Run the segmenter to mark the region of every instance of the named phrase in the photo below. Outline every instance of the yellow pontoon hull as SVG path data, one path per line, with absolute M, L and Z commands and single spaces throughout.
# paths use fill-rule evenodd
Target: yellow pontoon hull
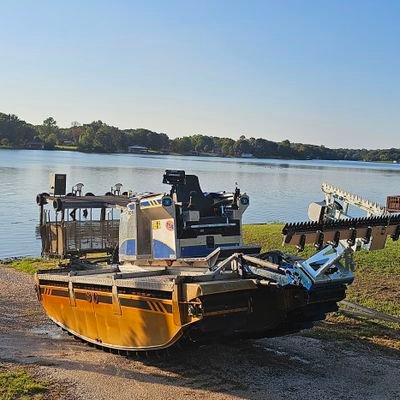
M 294 301 L 299 305 L 305 304 L 300 288 L 281 288 L 260 286 L 255 279 L 240 279 L 191 283 L 179 283 L 179 279 L 170 281 L 170 285 L 158 285 L 166 290 L 153 290 L 158 277 L 153 277 L 152 289 L 148 288 L 150 284 L 149 277 L 146 282 L 147 288 L 117 286 L 113 277 L 100 278 L 80 277 L 73 278 L 61 273 L 45 273 L 36 275 L 36 287 L 39 299 L 47 314 L 55 323 L 72 334 L 89 342 L 104 347 L 121 350 L 132 351 L 165 349 L 171 346 L 184 336 L 199 342 L 206 337 L 225 336 L 237 333 L 254 332 L 273 329 L 279 326 L 284 320 Z M 131 279 L 126 286 L 140 286 L 140 280 Z

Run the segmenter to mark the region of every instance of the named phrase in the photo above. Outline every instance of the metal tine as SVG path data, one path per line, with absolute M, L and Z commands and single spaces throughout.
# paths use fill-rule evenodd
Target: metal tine
M 318 223 L 310 221 L 304 222 L 289 223 L 285 225 L 282 231 L 283 234 L 288 234 L 293 233 L 296 231 L 300 231 L 323 230 L 327 228 L 331 228 L 335 227 L 339 228 L 354 227 L 352 228 L 362 227 L 363 224 L 365 227 L 372 226 L 379 226 L 380 224 L 385 225 L 389 224 L 391 225 L 395 224 L 400 223 L 400 214 L 396 215 L 375 216 L 367 217 L 359 217 L 334 221 L 329 221 L 325 223 Z

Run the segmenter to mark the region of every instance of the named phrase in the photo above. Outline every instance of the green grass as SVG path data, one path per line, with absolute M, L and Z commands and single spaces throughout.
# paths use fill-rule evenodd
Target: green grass
M 356 278 L 354 283 L 350 286 L 346 296 L 349 300 L 368 307 L 400 317 L 400 288 L 399 283 L 400 279 L 400 242 L 394 242 L 389 238 L 385 249 L 374 251 L 367 251 L 363 250 L 355 253 L 355 259 L 357 263 L 357 268 L 355 274 Z M 284 225 L 280 224 L 270 224 L 266 225 L 244 225 L 243 229 L 245 243 L 252 244 L 258 243 L 262 245 L 262 251 L 277 249 L 293 254 L 297 253 L 296 247 L 292 246 L 282 247 L 282 238 L 281 231 Z M 310 257 L 316 250 L 311 246 L 306 246 L 304 252 L 300 253 L 302 257 Z
M 384 249 L 370 252 L 371 251 L 362 250 L 355 253 L 355 259 L 357 263 L 357 268 L 359 272 L 375 272 L 393 275 L 400 275 L 400 242 L 394 242 L 389 238 Z M 297 249 L 293 246 L 282 246 L 282 241 L 283 237 L 281 232 L 284 225 L 278 223 L 274 224 L 244 225 L 243 230 L 244 241 L 249 244 L 254 244 L 258 243 L 262 245 L 262 251 L 268 251 L 274 249 L 278 249 L 285 252 L 293 254 L 297 254 Z M 302 257 L 310 257 L 315 251 L 314 247 L 309 244 L 301 254 Z
M 400 274 L 400 242 L 394 242 L 388 238 L 385 249 L 370 252 L 368 251 L 360 251 L 356 253 L 355 258 L 357 262 L 359 271 L 368 272 L 376 272 L 388 274 Z
M 11 267 L 20 271 L 28 273 L 32 275 L 37 271 L 41 269 L 48 269 L 57 268 L 59 260 L 54 259 L 36 258 L 24 258 L 10 261 L 5 263 L 4 265 Z
M 394 242 L 389 238 L 385 248 L 381 250 L 371 252 L 363 250 L 355 253 L 355 259 L 357 263 L 357 268 L 359 272 L 374 272 L 392 275 L 400 275 L 400 242 Z M 244 241 L 249 244 L 258 243 L 262 245 L 262 251 L 266 251 L 274 249 L 278 249 L 295 255 L 298 252 L 294 246 L 290 246 L 282 247 L 282 237 L 281 232 L 284 224 L 276 224 L 244 225 L 243 229 Z M 311 255 L 316 251 L 312 246 L 307 246 L 300 256 L 307 257 Z
M 78 150 L 78 146 L 76 145 L 55 145 L 54 149 L 55 148 L 57 150 L 67 150 L 74 151 Z
M 282 246 L 283 237 L 281 232 L 284 225 L 277 223 L 270 224 L 243 225 L 243 239 L 246 244 L 258 244 L 262 245 L 262 252 L 276 249 L 291 254 L 298 254 L 297 249 L 293 246 Z M 301 254 L 302 257 L 309 257 L 316 251 L 312 246 L 306 246 L 305 250 Z
M 0 264 L 32 275 L 39 270 L 42 270 L 58 268 L 64 264 L 68 263 L 68 260 L 53 259 L 49 259 L 38 257 L 34 258 L 26 257 L 28 258 L 14 259 L 2 261 L 0 259 Z M 107 253 L 92 253 L 87 256 L 88 259 L 102 257 L 107 257 Z
M 39 381 L 34 378 L 26 371 L 22 368 L 14 368 L 10 370 L 4 370 L 4 368 L 0 368 L 0 400 L 27 400 L 29 399 L 40 400 L 47 391 L 47 383 Z

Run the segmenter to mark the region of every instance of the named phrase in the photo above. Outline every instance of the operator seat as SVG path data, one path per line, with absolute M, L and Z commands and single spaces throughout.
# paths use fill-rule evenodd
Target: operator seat
M 200 216 L 211 216 L 214 214 L 213 205 L 213 200 L 205 196 L 200 186 L 198 177 L 195 175 L 186 175 L 185 183 L 181 183 L 177 184 L 176 189 L 176 193 L 177 201 L 182 203 L 183 207 L 193 210 L 196 210 L 200 212 Z

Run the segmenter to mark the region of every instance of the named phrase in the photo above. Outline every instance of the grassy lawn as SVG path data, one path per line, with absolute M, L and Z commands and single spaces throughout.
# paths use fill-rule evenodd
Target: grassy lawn
M 353 301 L 365 306 L 400 317 L 400 287 L 398 283 L 400 276 L 400 243 L 389 239 L 385 249 L 371 252 L 367 251 L 360 251 L 355 253 L 355 259 L 357 263 L 356 278 L 354 282 L 349 288 L 347 295 L 348 300 Z M 282 247 L 282 237 L 281 232 L 283 225 L 279 224 L 272 224 L 268 225 L 248 225 L 244 226 L 244 239 L 246 243 L 258 243 L 262 245 L 262 250 L 267 251 L 273 249 L 279 249 L 289 253 L 296 254 L 297 251 L 294 246 Z M 312 246 L 308 246 L 303 253 L 299 253 L 305 258 L 313 254 L 314 250 Z
M 18 259 L 13 259 L 9 261 L 0 261 L 1 264 L 32 275 L 39 270 L 42 270 L 58 268 L 68 263 L 68 260 L 54 259 L 49 259 L 38 257 L 35 258 L 28 257 L 24 258 Z M 107 253 L 92 253 L 87 256 L 87 260 L 88 259 L 99 257 L 107 257 Z
M 42 382 L 36 379 L 28 372 L 21 367 L 8 369 L 0 365 L 0 400 L 29 400 L 27 399 L 39 400 L 43 398 L 47 391 L 47 382 Z
M 20 271 L 28 273 L 32 275 L 37 271 L 41 269 L 50 269 L 58 267 L 59 260 L 53 259 L 48 260 L 43 258 L 22 258 L 24 259 L 19 259 L 4 263 L 5 266 L 9 266 Z
M 78 146 L 76 145 L 55 145 L 55 149 L 58 150 L 65 150 L 74 151 L 78 150 Z

